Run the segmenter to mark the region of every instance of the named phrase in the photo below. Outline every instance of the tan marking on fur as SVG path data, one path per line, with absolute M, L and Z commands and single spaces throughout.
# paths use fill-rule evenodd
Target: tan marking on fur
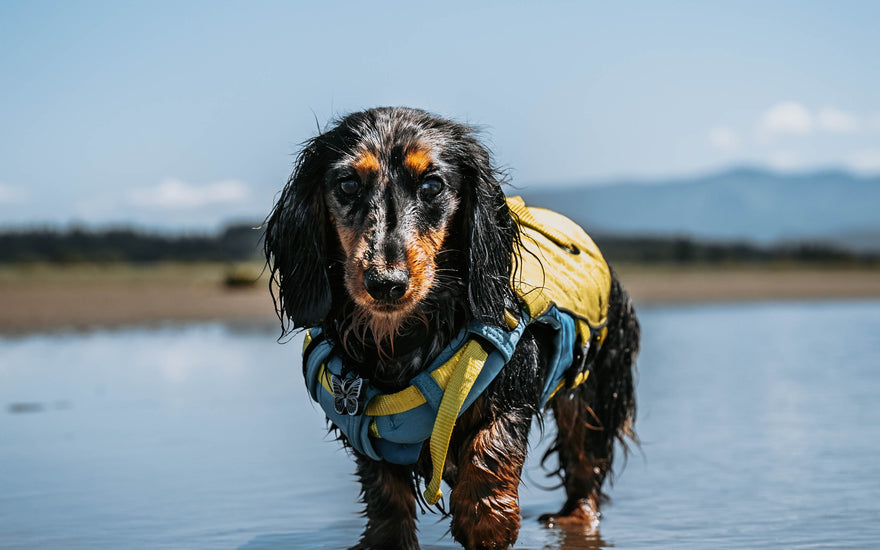
M 567 499 L 562 508 L 556 513 L 542 515 L 540 519 L 546 524 L 571 525 L 580 525 L 592 532 L 598 529 L 599 505 L 601 486 L 608 469 L 608 462 L 606 458 L 595 456 L 590 451 L 587 444 L 590 434 L 603 429 L 595 412 L 579 397 L 562 393 L 553 399 L 552 405 L 554 416 L 559 434 L 566 435 L 557 441 L 559 445 L 558 453 L 560 465 L 564 473 L 564 483 Z
M 591 494 L 587 499 L 579 499 L 573 502 L 567 502 L 560 511 L 555 514 L 550 514 L 542 515 L 539 519 L 548 527 L 559 526 L 580 527 L 583 534 L 592 535 L 597 534 L 600 520 L 599 509 L 599 497 L 595 494 Z
M 364 272 L 369 267 L 363 259 L 367 250 L 368 242 L 363 234 L 350 228 L 336 225 L 336 231 L 346 258 L 344 265 L 344 283 L 349 294 L 358 307 L 355 313 L 356 317 L 349 325 L 351 331 L 356 331 L 355 335 L 350 333 L 343 335 L 343 346 L 347 345 L 347 339 L 353 335 L 357 340 L 363 341 L 367 327 L 365 323 L 369 315 L 362 314 L 361 310 L 369 307 L 375 301 L 367 292 L 364 286 Z
M 347 258 L 345 265 L 345 281 L 347 290 L 357 306 L 351 329 L 358 332 L 347 336 L 356 336 L 361 339 L 367 331 L 371 332 L 374 340 L 389 351 L 393 351 L 393 339 L 407 322 L 417 322 L 421 320 L 415 313 L 418 305 L 428 294 L 433 286 L 436 269 L 436 256 L 441 249 L 446 236 L 445 230 L 420 236 L 406 244 L 406 268 L 410 275 L 409 285 L 406 293 L 391 310 L 371 297 L 364 288 L 364 272 L 371 267 L 363 259 L 367 246 L 367 239 L 351 230 L 337 227 L 337 232 Z M 390 268 L 404 266 L 384 266 Z
M 418 176 L 425 172 L 430 165 L 432 160 L 428 152 L 422 149 L 412 149 L 406 153 L 403 163 L 405 167 L 409 169 L 414 175 Z
M 379 161 L 375 154 L 369 151 L 363 151 L 355 160 L 353 166 L 363 181 L 379 171 L 380 166 Z
M 502 447 L 499 442 L 506 440 L 507 434 L 501 433 L 500 425 L 493 423 L 477 432 L 458 455 L 457 479 L 450 497 L 450 510 L 453 514 L 452 531 L 453 537 L 466 548 L 506 548 L 516 541 L 520 524 L 520 508 L 518 502 L 518 488 L 525 458 Z
M 407 243 L 406 252 L 407 266 L 410 278 L 409 287 L 406 298 L 417 302 L 423 299 L 429 292 L 433 286 L 436 273 L 436 257 L 440 250 L 445 239 L 446 233 L 444 229 L 443 231 L 419 236 L 411 242 Z
M 348 258 L 352 257 L 352 253 L 356 247 L 361 236 L 358 232 L 350 228 L 333 223 L 335 228 L 344 252 Z

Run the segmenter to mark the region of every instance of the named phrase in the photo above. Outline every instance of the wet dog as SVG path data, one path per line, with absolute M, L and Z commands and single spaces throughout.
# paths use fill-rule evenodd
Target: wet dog
M 522 258 L 523 231 L 502 190 L 503 179 L 472 127 L 409 108 L 376 108 L 345 116 L 324 132 L 305 143 L 294 170 L 266 223 L 265 251 L 272 278 L 273 297 L 284 331 L 317 327 L 343 368 L 329 391 L 345 414 L 364 414 L 357 402 L 361 382 L 386 395 L 405 390 L 456 341 L 464 328 L 476 324 L 497 331 L 511 331 L 510 312 L 524 311 L 523 299 L 512 282 Z M 469 406 L 458 412 L 442 467 L 433 461 L 427 440 L 414 463 L 401 464 L 372 456 L 352 444 L 350 433 L 336 431 L 355 456 L 367 524 L 357 548 L 417 549 L 416 522 L 419 483 L 439 473 L 452 489 L 448 499 L 452 536 L 466 548 L 504 548 L 516 542 L 520 523 L 518 491 L 532 420 L 550 408 L 557 425 L 556 439 L 544 459 L 555 453 L 567 498 L 559 512 L 541 517 L 546 522 L 582 524 L 595 529 L 604 497 L 603 485 L 612 467 L 616 441 L 634 440 L 635 399 L 632 374 L 639 344 L 639 326 L 631 302 L 613 272 L 609 270 L 610 286 L 602 299 L 607 310 L 602 343 L 576 359 L 563 387 L 544 407 L 541 396 L 558 343 L 553 330 L 538 322 L 525 327 L 505 365 Z M 575 386 L 575 378 L 587 370 L 586 382 Z

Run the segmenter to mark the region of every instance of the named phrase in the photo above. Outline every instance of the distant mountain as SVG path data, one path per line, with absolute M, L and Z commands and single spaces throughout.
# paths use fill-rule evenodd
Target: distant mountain
M 863 250 L 880 250 L 880 243 L 871 236 L 880 236 L 880 177 L 861 177 L 841 171 L 823 171 L 801 174 L 782 174 L 760 169 L 738 168 L 706 176 L 651 182 L 625 182 L 585 185 L 563 188 L 526 188 L 521 191 L 528 203 L 547 207 L 564 213 L 594 232 L 635 234 L 688 235 L 700 239 L 744 239 L 764 244 L 781 241 L 819 240 Z

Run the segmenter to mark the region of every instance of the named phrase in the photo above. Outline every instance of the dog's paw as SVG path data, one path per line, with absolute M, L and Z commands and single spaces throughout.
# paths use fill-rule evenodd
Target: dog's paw
M 577 527 L 584 528 L 587 533 L 594 534 L 598 533 L 598 529 L 601 515 L 599 511 L 594 508 L 589 501 L 584 498 L 572 504 L 567 503 L 559 512 L 555 513 L 543 514 L 539 517 L 538 521 L 542 523 L 547 527 Z

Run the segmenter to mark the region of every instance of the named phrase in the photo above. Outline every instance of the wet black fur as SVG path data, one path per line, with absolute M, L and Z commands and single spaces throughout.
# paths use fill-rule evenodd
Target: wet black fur
M 419 307 L 424 320 L 409 324 L 396 339 L 393 354 L 381 354 L 368 335 L 358 345 L 345 347 L 345 363 L 388 393 L 406 387 L 412 377 L 426 367 L 468 321 L 473 319 L 504 328 L 504 310 L 521 308 L 510 283 L 513 257 L 519 242 L 519 234 L 504 200 L 501 175 L 493 166 L 489 153 L 480 143 L 473 128 L 413 109 L 381 108 L 351 114 L 334 122 L 331 128 L 305 143 L 291 175 L 266 223 L 264 250 L 272 278 L 271 287 L 283 332 L 320 325 L 329 338 L 338 340 L 351 318 L 352 303 L 343 284 L 342 250 L 325 205 L 328 167 L 364 141 L 387 149 L 415 139 L 428 139 L 449 165 L 449 178 L 460 202 L 439 258 L 435 286 Z M 591 486 L 575 487 L 568 499 L 588 498 L 590 492 L 600 495 L 605 473 L 611 469 L 615 441 L 634 437 L 635 399 L 633 385 L 633 371 L 640 330 L 630 302 L 615 276 L 610 301 L 608 338 L 594 361 L 588 383 L 568 392 L 567 397 L 584 400 L 595 415 L 582 420 L 595 428 L 586 442 L 588 454 L 608 462 Z M 493 425 L 503 440 L 497 443 L 505 456 L 483 457 L 489 462 L 525 458 L 531 419 L 539 414 L 538 401 L 543 382 L 549 335 L 539 327 L 527 329 L 512 359 L 472 408 L 474 412 L 456 425 L 444 479 L 455 487 L 458 474 L 454 461 L 463 453 L 471 432 Z M 424 459 L 410 468 L 356 456 L 368 523 L 358 548 L 418 548 L 415 532 L 415 505 L 418 478 L 430 477 L 431 464 Z M 465 545 L 468 538 L 457 526 L 455 516 L 462 512 L 452 505 L 453 535 Z M 565 457 L 560 452 L 560 476 L 566 478 Z M 557 444 L 548 454 L 562 448 Z M 558 443 L 566 434 L 557 434 Z
M 504 308 L 515 309 L 518 301 L 510 285 L 511 257 L 518 234 L 500 190 L 501 179 L 471 127 L 441 119 L 418 110 L 384 108 L 355 113 L 337 121 L 332 128 L 305 143 L 292 174 L 266 224 L 264 247 L 274 284 L 271 285 L 283 331 L 320 325 L 331 338 L 340 336 L 349 320 L 352 304 L 343 287 L 342 250 L 330 224 L 324 202 L 328 167 L 345 152 L 365 141 L 382 148 L 390 136 L 396 144 L 426 138 L 442 151 L 461 185 L 459 210 L 455 215 L 454 224 L 438 262 L 437 284 L 424 302 L 428 324 L 415 323 L 395 341 L 395 355 L 391 365 L 378 359 L 378 350 L 367 341 L 363 347 L 351 349 L 356 369 L 370 363 L 382 370 L 369 378 L 387 392 L 407 386 L 411 378 L 456 335 L 461 326 L 474 318 L 495 326 L 504 326 Z

